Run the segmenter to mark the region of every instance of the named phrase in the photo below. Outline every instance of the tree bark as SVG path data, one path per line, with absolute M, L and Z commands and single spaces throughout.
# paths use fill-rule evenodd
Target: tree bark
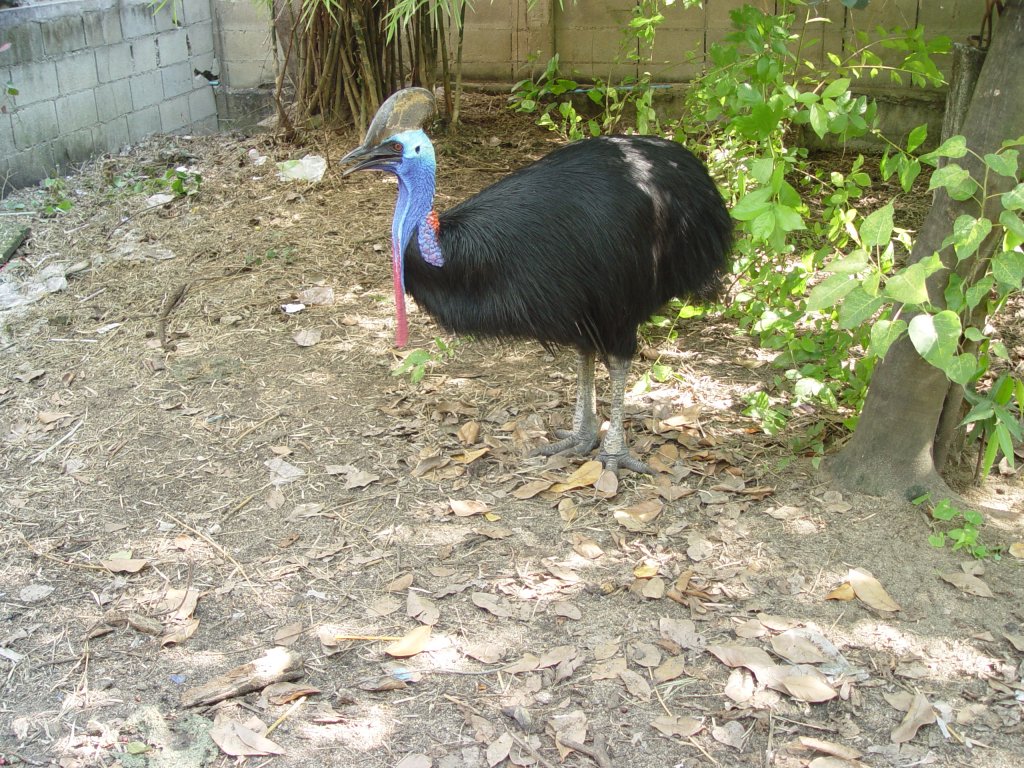
M 934 498 L 954 496 L 939 473 L 936 455 L 946 457 L 948 444 L 937 445 L 942 414 L 951 385 L 944 373 L 921 359 L 907 335 L 894 344 L 875 371 L 857 428 L 843 449 L 825 465 L 838 484 L 857 492 L 910 499 L 929 491 Z M 970 149 L 979 155 L 999 150 L 1002 140 L 1019 136 L 1024 126 L 1024 79 L 1018 74 L 1024 51 L 1024 0 L 1008 0 L 995 29 L 993 43 L 983 66 L 961 130 Z M 941 247 L 959 214 L 986 215 L 993 221 L 998 220 L 998 193 L 1011 188 L 1013 181 L 991 174 L 987 180 L 989 197 L 983 211 L 976 200 L 954 201 L 940 188 L 912 250 L 909 262 L 916 262 L 938 252 L 947 268 L 932 275 L 927 284 L 932 305 L 945 306 L 943 291 L 951 271 L 976 277 L 985 272 L 981 268 L 990 259 L 1002 235 L 998 227 L 972 257 L 958 264 L 951 247 Z M 980 181 L 986 177 L 984 165 L 970 154 L 956 161 Z

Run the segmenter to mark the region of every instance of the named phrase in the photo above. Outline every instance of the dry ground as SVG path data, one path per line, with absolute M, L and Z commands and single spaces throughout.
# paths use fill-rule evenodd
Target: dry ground
M 659 355 L 683 373 L 680 379 L 633 391 L 630 428 L 635 447 L 663 470 L 656 480 L 626 475 L 615 493 L 558 487 L 582 462 L 525 457 L 572 410 L 572 354 L 549 355 L 533 344 L 464 340 L 417 385 L 395 376 L 387 247 L 394 184 L 372 174 L 341 180 L 333 169 L 318 186 L 279 182 L 271 164 L 253 165 L 248 150 L 280 161 L 305 151 L 259 139 L 165 139 L 100 162 L 67 181 L 74 208 L 56 219 L 31 218 L 33 237 L 2 274 L 13 281 L 59 263 L 68 287 L 0 317 L 0 765 L 197 767 L 234 763 L 211 739 L 236 752 L 259 740 L 236 724 L 257 716 L 282 755 L 247 758 L 253 766 L 479 766 L 499 764 L 551 766 L 803 766 L 1024 765 L 1023 568 L 1013 556 L 985 566 L 963 590 L 940 578 L 963 571 L 959 554 L 928 547 L 929 521 L 914 507 L 836 493 L 782 440 L 767 439 L 742 413 L 740 396 L 773 376 L 759 351 L 718 318 L 691 321 L 674 340 L 651 339 L 635 378 Z M 480 99 L 462 136 L 440 143 L 440 209 L 545 150 L 549 139 Z M 194 690 L 278 647 L 288 647 L 293 685 L 233 695 L 218 704 L 185 707 Z M 994 546 L 1022 540 L 1021 480 L 995 477 L 973 497 L 1008 511 L 991 518 L 984 534 Z M 199 195 L 151 209 L 129 183 L 177 165 L 193 166 L 204 178 Z M 872 573 L 900 610 L 888 610 L 868 580 L 851 600 L 825 599 L 849 580 L 851 568 Z M 289 315 L 280 308 L 311 288 L 333 289 L 334 302 Z M 433 627 L 415 656 L 389 656 L 388 644 L 419 626 Z M 434 349 L 435 326 L 414 312 L 412 347 Z M 354 139 L 341 136 L 312 149 L 335 159 Z

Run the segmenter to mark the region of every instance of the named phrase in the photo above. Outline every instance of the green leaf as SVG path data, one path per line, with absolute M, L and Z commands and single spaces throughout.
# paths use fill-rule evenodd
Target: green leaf
M 755 241 L 765 241 L 772 235 L 776 227 L 776 220 L 773 209 L 769 208 L 754 219 L 750 226 L 751 235 Z
M 963 158 L 967 153 L 966 137 L 960 135 L 956 135 L 951 137 L 941 144 L 937 149 L 921 157 L 922 161 L 934 164 L 934 160 L 938 158 Z
M 916 350 L 928 362 L 940 367 L 956 353 L 961 333 L 961 323 L 958 315 L 948 310 L 944 310 L 934 315 L 923 313 L 916 315 L 908 324 L 908 334 Z
M 854 274 L 862 271 L 868 268 L 869 264 L 866 251 L 858 249 L 847 255 L 831 262 L 823 267 L 823 271 L 834 273 Z
M 1005 193 L 1001 197 L 1001 201 L 1004 208 L 1008 210 L 1019 210 L 1024 209 L 1024 182 L 1017 185 L 1013 190 Z
M 811 126 L 819 138 L 823 138 L 828 130 L 828 113 L 820 104 L 816 103 L 811 106 L 809 115 Z
M 955 252 L 959 262 L 975 253 L 980 245 L 992 230 L 992 222 L 986 218 L 978 219 L 969 215 L 960 215 L 954 223 L 952 238 Z
M 807 299 L 806 307 L 807 311 L 818 311 L 836 307 L 845 296 L 858 287 L 857 281 L 848 275 L 842 274 L 834 274 L 829 277 L 813 288 Z
M 863 245 L 867 248 L 886 245 L 890 241 L 893 229 L 893 202 L 889 203 L 868 215 L 864 220 L 859 229 Z
M 881 320 L 871 326 L 869 352 L 883 359 L 889 348 L 903 333 L 908 325 L 901 318 L 893 321 Z
M 822 98 L 836 98 L 849 90 L 851 82 L 849 78 L 839 78 L 830 83 L 825 89 L 822 94 Z
M 927 124 L 921 124 L 912 130 L 908 136 L 906 148 L 908 152 L 912 152 L 920 146 L 927 139 Z
M 1024 278 L 1024 254 L 1017 250 L 1005 251 L 995 256 L 992 262 L 992 275 L 999 284 L 1015 291 L 1021 289 Z
M 734 219 L 741 221 L 751 221 L 771 209 L 772 205 L 769 199 L 772 193 L 771 188 L 761 187 L 750 192 L 742 197 L 731 210 L 731 214 Z
M 766 185 L 771 179 L 775 164 L 775 160 L 770 157 L 763 157 L 755 160 L 750 164 L 750 174 L 759 184 Z
M 1004 238 L 1007 242 L 1007 248 L 1015 247 L 1024 242 L 1024 220 L 1019 215 L 1012 211 L 1004 210 L 1000 215 L 999 223 L 1007 230 L 1007 234 Z M 1011 242 L 1011 238 L 1017 239 Z
M 944 187 L 953 200 L 963 201 L 971 197 L 977 189 L 978 185 L 967 170 L 956 163 L 946 165 L 936 170 L 930 178 L 929 191 Z
M 941 367 L 950 380 L 962 386 L 966 386 L 975 378 L 978 368 L 978 360 L 973 354 L 957 354 L 948 359 Z
M 871 318 L 884 302 L 883 296 L 872 296 L 859 285 L 847 295 L 840 306 L 839 319 L 839 326 L 844 329 L 850 329 L 858 327 Z
M 915 305 L 924 303 L 928 301 L 925 271 L 920 264 L 913 264 L 903 270 L 889 277 L 886 282 L 883 289 L 883 295 L 899 303 Z
M 1018 169 L 1018 159 L 1019 151 L 1010 149 L 1000 153 L 989 153 L 984 156 L 984 161 L 987 167 L 997 174 L 1011 178 L 1016 180 Z
M 985 275 L 972 285 L 968 287 L 964 294 L 964 299 L 967 307 L 973 310 L 983 300 L 987 297 L 994 286 L 994 281 L 991 275 Z M 956 307 L 948 307 L 952 310 Z
M 778 227 L 787 232 L 797 230 L 801 230 L 805 228 L 802 218 L 798 212 L 789 206 L 781 204 L 777 204 L 774 209 L 775 217 Z

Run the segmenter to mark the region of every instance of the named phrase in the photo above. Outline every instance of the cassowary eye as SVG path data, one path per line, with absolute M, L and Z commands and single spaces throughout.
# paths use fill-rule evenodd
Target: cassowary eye
M 396 141 L 392 142 L 391 146 L 393 150 L 400 152 L 403 150 L 403 146 L 400 142 Z

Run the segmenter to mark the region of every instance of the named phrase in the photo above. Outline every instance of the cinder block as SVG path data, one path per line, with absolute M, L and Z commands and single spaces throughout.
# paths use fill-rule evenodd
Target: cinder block
M 8 172 L 4 174 L 8 184 L 16 188 L 34 185 L 41 179 L 46 178 L 54 173 L 55 167 L 49 145 L 42 144 L 20 152 L 9 158 L 8 163 Z
M 127 118 L 122 116 L 111 121 L 103 123 L 94 129 L 94 142 L 97 150 L 109 152 L 116 152 L 131 144 Z
M 151 106 L 128 114 L 127 119 L 130 142 L 134 144 L 153 134 L 160 132 L 161 128 L 159 109 L 155 106 Z
M 134 73 L 140 73 L 154 70 L 159 66 L 158 59 L 158 52 L 155 34 L 150 36 L 137 38 L 131 41 L 130 46 Z
M 12 121 L 13 117 L 11 114 L 0 113 L 0 158 L 8 157 L 14 154 L 16 150 Z M 3 174 L 0 172 L 0 182 L 3 178 Z M 4 191 L 0 188 L 0 195 Z
M 212 17 L 211 0 L 182 0 L 182 12 L 181 16 L 185 24 L 191 27 L 197 23 L 210 20 Z
M 94 88 L 99 81 L 97 72 L 96 55 L 91 49 L 67 55 L 56 61 L 59 88 L 62 94 L 68 94 L 78 91 Z
M 220 65 L 212 51 L 201 55 L 193 55 L 191 58 L 191 65 L 193 73 L 196 71 L 202 72 L 207 71 L 219 77 L 220 69 Z M 197 84 L 202 84 L 208 82 L 205 78 L 201 83 L 196 80 Z
M 213 52 L 215 47 L 213 25 L 212 20 L 191 25 L 186 29 L 188 49 L 193 57 L 207 54 Z
M 119 7 L 120 23 L 124 39 L 128 40 L 151 35 L 156 31 L 155 22 L 150 8 L 145 4 L 132 4 L 124 1 Z
M 166 100 L 191 91 L 195 86 L 193 71 L 188 61 L 160 68 L 162 81 L 163 95 Z
M 62 133 L 69 133 L 94 124 L 98 120 L 95 96 L 93 90 L 87 90 L 60 97 L 54 101 L 57 110 L 58 124 Z
M 86 11 L 83 15 L 83 19 L 86 41 L 89 46 L 94 47 L 118 43 L 123 40 L 120 17 L 116 7 L 93 11 Z
M 180 132 L 190 126 L 189 103 L 189 96 L 186 94 L 167 100 L 162 101 L 159 105 L 161 130 L 168 133 Z
M 40 101 L 54 99 L 59 93 L 59 88 L 56 67 L 53 61 L 38 61 L 12 67 L 10 71 L 11 82 L 19 92 L 17 96 L 11 97 L 16 106 L 24 106 Z
M 161 76 L 159 70 L 152 70 L 129 78 L 133 107 L 136 111 L 156 104 L 162 100 L 163 96 Z
M 221 28 L 226 31 L 241 31 L 259 29 L 267 30 L 269 27 L 270 15 L 266 4 L 259 4 L 242 0 L 214 0 L 216 15 L 220 23 Z
M 157 35 L 158 60 L 161 68 L 188 60 L 189 52 L 187 38 L 187 33 L 185 29 L 175 29 Z
M 212 118 L 216 127 L 217 107 L 212 87 L 205 86 L 191 92 L 188 97 L 190 118 L 193 132 L 204 132 L 194 126 L 205 122 Z
M 54 101 L 46 101 L 37 103 L 15 110 L 12 115 L 12 123 L 15 147 L 22 150 L 27 149 L 56 137 L 60 133 Z
M 92 158 L 97 150 L 91 128 L 85 128 L 63 134 L 50 142 L 51 149 L 55 163 L 62 172 L 69 171 L 68 166 L 84 162 Z
M 129 80 L 127 78 L 99 85 L 94 91 L 97 111 L 97 119 L 103 123 L 111 121 L 118 117 L 126 115 L 132 111 L 133 105 Z
M 83 49 L 87 45 L 82 17 L 78 15 L 69 15 L 50 19 L 45 22 L 42 27 L 43 48 L 47 56 L 59 56 L 60 54 Z
M 44 48 L 41 23 L 25 22 L 5 29 L 3 33 L 4 41 L 10 43 L 11 47 L 5 57 L 5 63 L 30 62 L 42 59 L 45 53 Z
M 153 13 L 155 28 L 158 33 L 163 32 L 177 28 L 182 24 L 182 17 L 180 3 L 176 0 L 168 0 L 163 7 L 158 10 L 151 7 L 151 12 Z
M 119 80 L 127 77 L 134 73 L 134 63 L 132 55 L 132 46 L 126 42 L 113 45 L 99 47 L 95 50 L 97 73 L 101 83 Z

